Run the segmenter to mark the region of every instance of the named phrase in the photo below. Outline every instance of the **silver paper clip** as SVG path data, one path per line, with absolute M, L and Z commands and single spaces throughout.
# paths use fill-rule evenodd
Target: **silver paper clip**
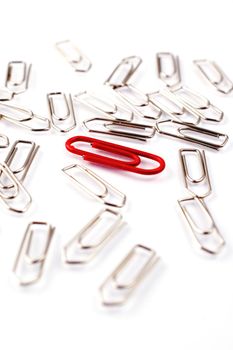
M 27 65 L 24 61 L 12 61 L 8 63 L 7 71 L 5 84 L 6 88 L 14 94 L 19 94 L 25 92 L 28 88 L 29 79 L 31 70 L 31 64 Z
M 119 101 L 115 102 L 116 101 L 112 102 L 110 100 L 106 101 L 104 98 L 96 96 L 97 95 L 89 93 L 86 91 L 82 92 L 73 96 L 74 100 L 84 105 L 102 115 L 107 117 L 107 118 L 119 120 L 125 120 L 130 121 L 134 118 L 134 114 L 132 110 L 128 107 L 122 105 Z M 111 94 L 115 99 L 119 97 L 115 91 L 116 90 L 111 90 Z
M 151 138 L 155 135 L 156 131 L 156 127 L 151 125 L 136 123 L 126 121 L 103 119 L 105 118 L 94 118 L 83 121 L 83 124 L 89 132 L 103 134 L 112 135 L 125 138 L 138 140 L 141 141 L 145 141 Z M 93 124 L 94 128 L 91 127 Z
M 156 59 L 158 76 L 165 84 L 168 88 L 175 88 L 181 84 L 180 65 L 178 56 L 174 56 L 172 53 L 168 52 L 161 52 L 156 54 Z
M 214 255 L 219 253 L 224 245 L 225 245 L 225 241 L 218 229 L 211 214 L 204 201 L 205 200 L 195 196 L 194 197 L 181 200 L 177 201 L 187 222 L 192 232 L 194 238 L 196 242 L 200 249 L 206 252 Z M 192 210 L 189 209 L 192 207 Z M 188 206 L 190 207 L 188 210 Z
M 104 84 L 111 86 L 113 89 L 121 87 L 127 84 L 129 80 L 134 74 L 142 62 L 142 59 L 138 56 L 128 56 L 130 57 L 123 58 L 120 63 L 119 63 L 105 82 Z
M 89 194 L 93 197 L 101 201 L 105 205 L 117 208 L 121 208 L 125 205 L 126 201 L 126 195 L 121 192 L 91 170 L 85 167 L 81 166 L 77 164 L 73 164 L 62 169 L 63 172 L 73 180 L 74 180 L 77 185 L 83 190 Z M 90 184 L 86 185 L 84 181 L 81 181 L 83 177 L 78 175 L 86 174 L 87 179 L 93 182 L 94 189 L 91 188 Z M 99 187 L 99 193 L 97 191 Z
M 194 113 L 190 113 L 190 111 L 185 107 L 183 102 L 177 98 L 176 97 L 176 96 L 169 91 L 165 91 L 164 89 L 159 91 L 151 93 L 148 94 L 148 97 L 151 103 L 161 109 L 161 111 L 168 115 L 173 119 L 178 121 L 191 124 L 196 125 L 200 122 L 201 117 Z
M 197 196 L 200 198 L 204 198 L 211 194 L 212 191 L 207 164 L 204 150 L 201 151 L 197 149 L 180 149 L 179 152 L 181 161 L 185 184 L 186 188 L 195 196 Z M 198 165 L 196 171 L 193 170 L 194 175 L 193 176 L 191 171 L 192 167 L 190 166 L 191 160 L 188 160 L 191 155 L 194 155 L 198 161 Z
M 12 146 L 5 160 L 5 164 L 9 167 L 14 175 L 18 177 L 19 181 L 22 183 L 24 180 L 28 172 L 36 154 L 39 148 L 33 141 L 19 140 L 17 140 Z M 18 162 L 15 161 L 15 158 L 18 156 L 24 155 L 25 152 L 24 161 L 21 166 L 17 166 Z M 0 182 L 0 188 L 6 189 L 10 189 L 14 185 L 4 184 L 3 186 L 3 180 L 1 184 Z M 16 163 L 17 167 L 16 169 L 13 169 L 13 165 L 14 161 Z M 0 172 L 0 179 L 2 174 Z
M 0 199 L 4 206 L 9 210 L 18 213 L 23 213 L 28 210 L 32 202 L 31 196 L 30 195 L 21 183 L 6 164 L 2 163 L 1 165 L 0 163 L 0 173 L 7 181 L 8 185 L 7 189 L 5 189 L 3 184 L 1 184 L 0 189 Z
M 116 89 L 116 91 L 125 102 L 130 105 L 131 108 L 141 117 L 154 120 L 158 119 L 161 115 L 162 114 L 162 110 L 157 106 L 150 101 L 149 96 L 130 84 L 127 84 L 123 86 Z
M 90 262 L 102 249 L 113 236 L 113 235 L 117 233 L 122 226 L 122 217 L 120 214 L 113 211 L 109 209 L 103 209 L 89 222 L 65 245 L 64 250 L 64 259 L 67 264 L 84 264 Z M 93 237 L 93 230 L 97 237 Z M 97 234 L 95 231 L 97 226 L 98 227 Z
M 214 122 L 219 122 L 223 119 L 224 113 L 217 107 L 210 102 L 207 98 L 193 90 L 185 86 L 183 86 L 178 89 L 173 91 L 173 93 L 177 98 L 181 100 L 185 107 L 193 113 L 194 113 L 198 116 L 203 120 Z
M 72 67 L 76 72 L 86 72 L 90 70 L 92 66 L 92 64 L 88 58 L 69 40 L 65 40 L 59 42 L 55 44 L 58 50 Z
M 161 121 L 156 123 L 157 132 L 162 135 L 168 136 L 185 141 L 197 144 L 216 150 L 218 150 L 224 146 L 227 142 L 229 138 L 226 134 L 221 133 L 211 130 L 188 124 L 189 123 L 183 123 L 169 119 Z
M 233 89 L 233 83 L 226 75 L 218 65 L 213 61 L 212 61 L 205 59 L 201 59 L 199 60 L 195 60 L 193 61 L 195 65 L 206 79 L 220 92 L 224 94 L 229 94 Z
M 55 228 L 45 222 L 35 222 L 30 223 L 27 228 L 25 233 L 21 244 L 13 267 L 13 271 L 18 281 L 21 286 L 27 286 L 35 283 L 39 281 L 43 274 L 51 243 L 54 234 Z M 42 235 L 43 240 L 44 248 L 39 254 L 34 256 L 37 239 Z
M 55 93 L 51 93 L 47 94 L 47 98 L 49 110 L 51 121 L 52 127 L 56 130 L 63 133 L 68 132 L 76 127 L 76 122 L 75 115 L 72 98 L 70 94 L 69 97 L 69 101 L 68 99 L 64 93 L 60 92 L 53 92 Z M 57 104 L 61 108 L 57 108 L 56 104 Z M 62 109 L 62 113 L 58 111 Z M 58 102 L 60 103 L 59 105 Z M 62 106 L 63 103 L 63 108 Z
M 116 306 L 123 305 L 128 299 L 133 292 L 139 284 L 145 277 L 151 269 L 159 259 L 159 258 L 154 250 L 145 246 L 141 245 L 136 245 L 123 260 L 111 274 L 103 283 L 100 288 L 100 292 L 103 305 L 108 306 Z

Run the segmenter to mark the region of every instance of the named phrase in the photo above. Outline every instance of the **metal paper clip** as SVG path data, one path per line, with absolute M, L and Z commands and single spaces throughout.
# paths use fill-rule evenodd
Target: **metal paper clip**
M 165 83 L 168 88 L 174 88 L 180 85 L 181 83 L 180 66 L 179 61 L 179 57 L 175 56 L 171 53 L 167 52 L 161 52 L 156 54 L 156 58 L 157 68 L 159 79 L 160 79 Z
M 169 91 L 165 91 L 164 89 L 157 92 L 155 92 L 148 94 L 148 97 L 151 103 L 160 108 L 162 112 L 169 115 L 171 118 L 183 123 L 183 122 L 186 123 L 195 125 L 199 123 L 201 118 L 197 114 L 191 113 L 187 109 L 184 105 L 184 103 L 180 100 L 173 94 Z
M 199 197 L 200 198 L 204 198 L 211 194 L 212 190 L 208 170 L 205 153 L 204 150 L 201 151 L 197 149 L 180 149 L 179 154 L 180 152 L 180 156 L 185 183 L 186 188 L 194 195 Z M 200 175 L 195 177 L 191 175 L 190 166 L 188 166 L 189 161 L 188 163 L 187 158 L 191 155 L 196 155 L 194 156 L 198 159 L 199 165 L 199 171 L 201 171 Z
M 10 169 L 6 164 L 2 163 L 1 165 L 0 163 L 0 173 L 7 181 L 9 185 L 7 189 L 8 190 L 4 189 L 4 185 L 0 185 L 0 199 L 3 204 L 8 210 L 19 213 L 24 213 L 28 209 L 32 202 L 31 196 L 30 195 Z
M 190 110 L 190 106 L 191 108 L 191 112 L 196 114 L 198 116 L 204 120 L 208 121 L 219 122 L 223 119 L 224 113 L 218 108 L 210 102 L 207 98 L 193 90 L 185 86 L 183 86 L 178 89 L 172 92 L 174 93 L 177 98 L 179 98 L 187 109 Z
M 77 155 L 82 156 L 84 160 L 92 162 L 106 166 L 112 167 L 135 173 L 147 175 L 152 175 L 157 174 L 163 171 L 165 167 L 165 161 L 159 156 L 142 151 L 120 145 L 97 139 L 84 136 L 76 136 L 67 140 L 65 145 L 68 151 Z M 112 158 L 101 155 L 83 150 L 79 148 L 76 148 L 73 144 L 79 142 L 84 142 L 89 143 L 92 148 L 104 151 L 116 155 L 127 158 L 129 159 L 126 161 L 120 160 L 116 158 Z M 146 158 L 150 160 L 155 161 L 158 166 L 154 168 L 142 168 L 138 166 L 142 160 L 141 158 Z
M 91 170 L 85 167 L 83 167 L 77 164 L 73 164 L 62 169 L 63 172 L 72 179 L 73 179 L 78 186 L 93 197 L 98 199 L 105 205 L 117 208 L 121 208 L 125 205 L 126 201 L 126 195 L 121 192 Z M 95 186 L 99 188 L 99 193 L 97 192 L 97 188 L 91 190 L 90 183 L 88 187 L 85 183 L 81 182 L 82 176 L 78 176 L 78 171 L 87 176 L 88 180 L 91 180 Z M 76 172 L 74 175 L 74 170 Z
M 54 92 L 56 93 L 51 93 L 47 94 L 47 98 L 50 116 L 52 125 L 54 129 L 58 131 L 63 133 L 68 132 L 76 127 L 76 123 L 75 114 L 73 106 L 73 103 L 71 95 L 69 93 L 69 101 L 65 94 L 61 92 Z M 61 102 L 63 103 L 63 107 L 65 107 L 63 113 L 64 114 L 59 115 L 59 108 L 56 108 L 56 104 L 55 103 L 56 99 Z
M 71 264 L 84 264 L 90 262 L 113 236 L 116 232 L 117 233 L 122 226 L 122 217 L 120 214 L 113 211 L 109 209 L 103 209 L 89 222 L 65 245 L 64 250 L 64 258 L 66 263 Z M 98 233 L 94 233 L 97 235 L 97 238 L 93 237 L 93 231 L 95 232 L 96 228 L 99 224 Z M 88 239 L 89 234 L 91 238 Z M 100 230 L 101 236 L 99 233 Z
M 137 56 L 130 56 L 121 60 L 121 61 L 113 71 L 104 84 L 111 86 L 114 89 L 123 86 L 128 83 L 129 80 L 134 74 L 142 62 L 141 58 Z
M 89 71 L 92 66 L 92 64 L 88 58 L 69 40 L 64 40 L 66 41 L 62 41 L 55 44 L 58 50 L 72 67 L 76 72 L 85 72 Z
M 27 286 L 35 283 L 39 281 L 43 274 L 48 254 L 52 239 L 54 234 L 55 228 L 45 222 L 38 222 L 34 221 L 36 222 L 32 222 L 28 225 L 21 244 L 13 267 L 13 271 L 18 281 L 21 286 Z M 43 235 L 44 241 L 43 240 L 44 248 L 37 256 L 33 256 L 33 252 L 35 249 L 37 241 L 35 237 L 40 237 L 38 236 Z
M 132 293 L 136 288 L 139 284 L 146 276 L 159 259 L 155 251 L 145 246 L 141 245 L 136 245 L 123 260 L 111 274 L 104 282 L 100 287 L 100 292 L 102 300 L 103 305 L 108 306 L 116 306 L 123 305 L 128 299 Z M 135 273 L 133 267 L 136 271 Z
M 5 164 L 9 167 L 14 175 L 20 177 L 18 178 L 21 183 L 23 182 L 27 174 L 35 156 L 39 148 L 33 141 L 19 140 L 17 140 L 12 146 L 5 160 Z M 19 154 L 21 155 L 24 151 L 26 156 L 23 158 L 25 159 L 21 166 L 16 166 L 18 167 L 14 170 L 12 164 Z M 12 187 L 12 183 L 11 185 L 5 184 L 4 185 L 0 183 L 0 188 L 7 189 L 13 188 Z M 0 172 L 0 179 L 2 174 Z M 21 150 L 19 149 L 22 148 Z
M 27 90 L 31 69 L 31 64 L 27 65 L 24 61 L 12 61 L 8 63 L 6 78 L 5 85 L 9 90 L 15 94 L 19 94 L 24 92 Z
M 9 89 L 0 88 L 0 102 L 8 101 L 12 100 L 14 94 L 12 94 L 14 93 L 8 90 Z
M 75 100 L 93 110 L 106 116 L 107 118 L 119 120 L 126 120 L 130 121 L 133 119 L 134 115 L 133 111 L 128 107 L 122 105 L 118 102 L 113 104 L 110 100 L 106 101 L 105 99 L 89 93 L 86 91 L 81 93 L 80 93 L 73 96 Z M 116 95 L 113 97 L 118 98 L 117 94 L 116 94 L 115 90 L 111 90 L 111 95 Z
M 9 140 L 7 136 L 3 134 L 0 134 L 0 142 L 1 140 L 0 144 L 0 148 L 7 148 L 9 145 Z
M 184 199 L 178 201 L 180 207 L 189 226 L 192 231 L 194 239 L 198 245 L 202 250 L 211 254 L 218 254 L 223 246 L 225 245 L 225 241 L 219 231 L 210 212 L 205 203 L 204 200 L 196 196 L 195 197 Z M 192 210 L 188 209 L 188 206 L 192 206 Z M 199 221 L 197 223 L 197 217 Z
M 141 117 L 145 118 L 152 119 L 152 120 L 157 119 L 161 116 L 162 112 L 162 110 L 157 106 L 150 101 L 148 95 L 144 93 L 140 90 L 130 84 L 127 84 L 123 86 L 118 88 L 117 88 L 116 92 L 121 96 L 128 105 L 129 103 L 132 109 Z
M 168 119 L 169 120 L 164 120 L 156 123 L 157 131 L 159 134 L 172 137 L 174 138 L 183 140 L 189 142 L 198 144 L 213 149 L 218 150 L 224 146 L 227 142 L 229 138 L 226 134 L 221 133 L 211 130 L 192 125 L 175 121 Z M 163 129 L 163 126 L 169 129 Z M 214 141 L 209 141 L 211 139 Z
M 220 92 L 224 94 L 229 94 L 233 89 L 233 83 L 226 75 L 218 65 L 213 61 L 211 61 L 206 59 L 202 59 L 200 60 L 195 60 L 193 61 L 196 66 L 205 78 Z
M 151 125 L 135 123 L 126 121 L 115 120 L 111 120 L 102 118 L 94 118 L 86 120 L 82 124 L 87 128 L 89 132 L 103 134 L 112 135 L 126 138 L 131 139 L 135 139 L 141 141 L 145 141 L 151 138 L 155 135 L 156 131 L 156 127 Z M 92 124 L 95 128 L 90 128 Z

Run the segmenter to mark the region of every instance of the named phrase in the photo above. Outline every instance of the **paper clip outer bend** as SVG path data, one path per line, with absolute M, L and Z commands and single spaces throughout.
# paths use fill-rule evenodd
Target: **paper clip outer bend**
M 68 151 L 75 154 L 82 156 L 84 160 L 93 162 L 120 169 L 127 171 L 145 175 L 152 175 L 157 174 L 163 171 L 165 167 L 165 161 L 159 156 L 142 151 L 116 144 L 104 141 L 97 139 L 84 136 L 76 136 L 67 140 L 65 145 Z M 77 148 L 72 144 L 77 142 L 85 142 L 90 143 L 93 148 L 101 150 L 128 157 L 132 160 L 130 161 L 123 161 L 85 151 Z M 149 159 L 153 160 L 159 164 L 156 168 L 148 169 L 137 167 L 141 162 L 140 156 Z

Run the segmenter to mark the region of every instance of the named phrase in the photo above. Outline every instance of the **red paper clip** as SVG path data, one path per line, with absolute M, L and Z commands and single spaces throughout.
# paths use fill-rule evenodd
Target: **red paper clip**
M 76 136 L 67 140 L 65 145 L 68 151 L 75 154 L 82 156 L 84 160 L 85 160 L 117 168 L 132 172 L 146 175 L 150 175 L 157 174 L 163 171 L 165 167 L 165 161 L 159 156 L 142 151 L 116 144 L 104 141 L 97 139 L 84 136 Z M 130 159 L 130 161 L 124 161 L 104 156 L 90 152 L 77 148 L 73 144 L 77 142 L 85 142 L 89 143 L 93 148 L 124 156 Z M 159 164 L 156 168 L 148 169 L 137 167 L 141 162 L 140 156 L 154 161 Z

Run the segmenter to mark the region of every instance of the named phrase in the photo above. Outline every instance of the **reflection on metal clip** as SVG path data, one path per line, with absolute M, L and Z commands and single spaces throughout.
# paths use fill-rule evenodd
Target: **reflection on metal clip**
M 155 135 L 156 131 L 156 127 L 151 125 L 142 124 L 125 121 L 116 120 L 112 120 L 101 118 L 93 118 L 83 122 L 83 125 L 87 128 L 89 132 L 103 134 L 112 135 L 126 138 L 131 139 L 135 139 L 141 141 L 145 141 L 151 138 Z M 92 124 L 94 128 L 88 126 Z M 134 133 L 134 130 L 139 131 Z M 99 124 L 99 129 L 97 128 Z
M 74 180 L 77 185 L 86 192 L 99 200 L 105 205 L 117 208 L 121 208 L 125 205 L 126 201 L 126 195 L 121 192 L 91 170 L 85 167 L 76 164 L 65 167 L 61 170 L 69 177 Z M 80 172 L 85 175 L 86 175 L 87 179 L 92 181 L 96 187 L 100 189 L 102 193 L 98 193 L 97 190 L 95 191 L 90 188 L 90 184 L 89 187 L 81 182 L 82 176 L 78 176 L 78 172 Z M 75 170 L 77 174 L 73 174 Z
M 162 90 L 155 92 L 148 94 L 148 99 L 149 97 L 150 102 L 159 108 L 166 114 L 170 116 L 171 118 L 176 120 L 182 123 L 186 123 L 195 125 L 199 123 L 200 121 L 200 116 L 197 116 L 197 114 L 191 113 L 187 109 L 182 101 L 177 98 L 176 97 L 173 93 L 168 90 Z
M 27 228 L 25 233 L 21 244 L 13 267 L 13 271 L 18 281 L 21 286 L 27 286 L 35 283 L 39 281 L 43 274 L 45 265 L 48 255 L 49 250 L 54 233 L 55 228 L 45 222 L 35 222 L 30 223 Z M 37 256 L 33 256 L 33 252 L 35 249 L 37 241 L 36 240 L 41 234 L 42 236 L 44 247 L 41 253 Z
M 158 76 L 165 84 L 168 88 L 175 88 L 181 84 L 180 65 L 178 56 L 174 56 L 172 53 L 166 52 L 161 52 L 156 54 L 156 59 Z
M 130 121 L 134 118 L 134 113 L 128 108 L 127 107 L 115 102 L 107 101 L 103 98 L 98 97 L 89 93 L 86 91 L 83 92 L 75 95 L 73 97 L 77 102 L 81 103 L 89 108 L 102 114 L 111 119 L 122 120 L 126 120 Z M 118 98 L 117 94 L 115 90 L 111 90 L 111 95 L 116 95 L 113 97 Z
M 193 90 L 187 87 L 183 86 L 178 89 L 174 91 L 173 92 L 177 98 L 179 98 L 187 109 L 189 110 L 191 106 L 191 111 L 204 120 L 214 122 L 219 122 L 223 119 L 224 113 L 218 108 L 210 102 L 207 98 Z
M 194 239 L 200 248 L 204 251 L 214 255 L 219 253 L 222 248 L 225 244 L 225 241 L 219 231 L 210 212 L 205 203 L 204 200 L 195 196 L 195 197 L 179 200 L 178 203 L 189 226 L 192 231 Z M 192 207 L 193 210 L 188 209 L 188 206 Z M 200 220 L 197 223 L 197 217 Z M 195 214 L 193 213 L 195 209 Z M 204 220 L 204 225 L 202 224 Z M 193 215 L 195 218 L 194 220 Z
M 141 58 L 137 56 L 132 56 L 122 59 L 122 60 L 113 71 L 104 84 L 111 86 L 114 89 L 125 85 L 133 75 L 138 68 L 142 62 Z
M 150 248 L 146 247 L 142 245 L 136 245 L 123 260 L 111 274 L 104 282 L 100 287 L 100 292 L 103 305 L 108 306 L 119 306 L 124 304 L 139 284 L 146 276 L 158 261 L 159 259 L 155 251 Z
M 8 63 L 6 79 L 5 84 L 6 88 L 7 88 L 14 94 L 19 94 L 24 92 L 28 89 L 28 85 L 31 69 L 31 64 L 27 65 L 25 62 L 21 61 L 12 61 Z
M 205 78 L 220 92 L 224 94 L 229 94 L 233 89 L 233 83 L 226 75 L 218 65 L 213 61 L 212 61 L 205 59 L 201 59 L 199 60 L 195 60 L 193 61 L 196 66 Z
M 159 156 L 142 151 L 120 145 L 97 139 L 84 136 L 76 136 L 67 140 L 65 145 L 68 151 L 75 154 L 82 156 L 84 160 L 92 162 L 106 166 L 112 167 L 135 173 L 146 175 L 152 175 L 157 174 L 163 171 L 165 167 L 165 161 Z M 73 144 L 78 142 L 85 142 L 90 144 L 92 148 L 104 151 L 116 155 L 130 159 L 131 160 L 123 161 L 116 158 L 112 158 L 101 155 L 83 150 L 75 147 Z M 138 167 L 142 160 L 141 158 L 145 158 L 156 162 L 158 166 L 150 169 Z
M 180 149 L 179 154 L 180 152 L 180 156 L 185 183 L 186 188 L 194 195 L 199 197 L 200 198 L 204 198 L 211 194 L 212 191 L 207 164 L 204 150 L 201 151 L 197 149 Z M 199 177 L 193 177 L 190 172 L 188 164 L 187 159 L 191 154 L 195 155 L 199 162 L 199 171 L 201 171 L 201 173 Z
M 19 140 L 17 140 L 12 146 L 5 160 L 5 164 L 10 168 L 12 172 L 15 176 L 19 176 L 18 180 L 22 183 L 23 182 L 27 174 L 36 154 L 39 148 L 33 141 Z M 19 166 L 15 169 L 14 170 L 12 164 L 17 156 L 21 156 L 24 151 L 26 156 L 22 159 L 25 159 L 21 166 Z M 8 189 L 12 188 L 12 185 L 0 183 L 0 188 L 4 189 Z M 0 180 L 2 175 L 0 171 Z M 25 146 L 29 146 L 30 147 L 25 147 Z M 19 149 L 22 148 L 22 150 Z
M 56 130 L 63 133 L 68 132 L 76 127 L 76 122 L 75 115 L 72 98 L 70 94 L 69 95 L 69 101 L 65 94 L 61 92 L 53 92 L 55 93 L 51 93 L 47 94 L 47 98 L 49 110 L 51 121 L 52 127 Z M 64 111 L 63 110 L 63 115 L 59 115 L 59 108 L 56 108 L 56 104 L 55 101 L 58 102 L 63 103 Z
M 86 72 L 90 70 L 92 66 L 92 64 L 88 58 L 69 40 L 65 40 L 55 44 L 55 45 L 58 50 L 72 67 L 76 72 Z
M 126 103 L 130 105 L 135 111 L 141 117 L 154 120 L 159 118 L 161 116 L 162 112 L 162 111 L 159 107 L 154 104 L 149 100 L 149 96 L 130 84 L 127 84 L 123 86 L 116 89 L 116 91 Z
M 9 89 L 0 88 L 0 102 L 8 101 L 12 100 L 14 94 L 12 94 L 14 93 L 8 90 Z
M 1 140 L 0 144 L 0 148 L 7 148 L 9 145 L 9 140 L 7 136 L 3 134 L 0 134 L 0 142 Z M 0 118 L 1 120 L 1 115 Z
M 6 164 L 2 163 L 1 165 L 0 163 L 0 173 L 7 181 L 10 187 L 6 189 L 5 190 L 3 185 L 0 186 L 0 199 L 3 204 L 8 210 L 19 213 L 24 213 L 28 209 L 32 202 L 31 196 L 30 195 Z
M 215 131 L 199 127 L 191 125 L 187 123 L 183 123 L 175 121 L 169 119 L 162 121 L 156 123 L 157 131 L 159 134 L 164 135 L 190 142 L 194 143 L 217 150 L 218 150 L 224 146 L 227 142 L 229 137 L 225 134 L 220 133 Z M 166 129 L 167 126 L 172 132 L 163 130 L 163 125 Z M 211 139 L 214 141 L 207 141 Z
M 64 248 L 64 258 L 66 263 L 71 264 L 84 264 L 90 262 L 99 252 L 113 236 L 113 235 L 119 231 L 123 224 L 121 215 L 109 209 L 103 209 L 89 222 L 67 243 Z M 97 237 L 93 237 L 93 230 Z M 95 232 L 97 226 L 98 228 L 98 233 Z M 89 234 L 90 238 L 88 239 Z

